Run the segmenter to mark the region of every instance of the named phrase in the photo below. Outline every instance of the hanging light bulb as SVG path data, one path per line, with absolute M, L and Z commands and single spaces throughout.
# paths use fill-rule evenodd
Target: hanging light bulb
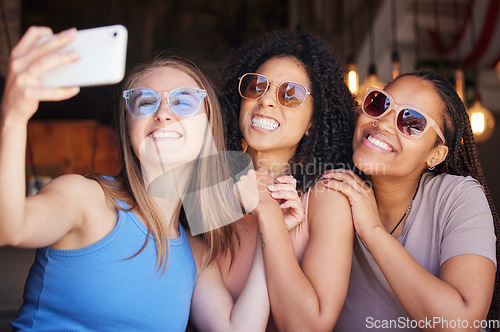
M 347 84 L 349 89 L 352 94 L 356 96 L 358 94 L 359 86 L 359 76 L 358 76 L 356 63 L 354 62 L 352 57 L 349 57 L 347 68 L 348 72 L 347 77 Z
M 492 113 L 486 108 L 482 104 L 479 98 L 475 98 L 472 107 L 469 108 L 467 113 L 468 113 L 475 142 L 483 142 L 490 138 L 493 133 L 495 125 L 495 119 Z

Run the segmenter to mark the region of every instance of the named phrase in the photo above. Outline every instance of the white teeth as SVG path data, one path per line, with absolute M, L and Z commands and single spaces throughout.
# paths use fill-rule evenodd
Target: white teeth
M 374 136 L 369 135 L 367 138 L 370 142 L 378 147 L 379 147 L 387 151 L 392 151 L 391 147 L 386 143 L 373 137 Z
M 152 135 L 153 138 L 179 138 L 182 136 L 178 133 L 176 132 L 166 131 L 168 132 L 156 131 L 158 132 L 153 132 Z
M 276 121 L 272 119 L 263 118 L 257 117 L 253 117 L 251 120 L 253 126 L 267 130 L 274 130 L 279 127 L 279 123 Z

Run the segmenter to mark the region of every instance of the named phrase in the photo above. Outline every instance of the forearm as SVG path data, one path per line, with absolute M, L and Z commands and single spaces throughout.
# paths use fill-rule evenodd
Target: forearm
M 406 313 L 414 320 L 431 319 L 435 317 L 443 318 L 447 320 L 468 320 L 483 319 L 480 308 L 476 303 L 469 303 L 466 297 L 454 287 L 445 281 L 435 276 L 418 263 L 398 241 L 380 227 L 375 228 L 363 234 L 362 239 L 377 263 Z
M 256 248 L 250 272 L 245 285 L 232 310 L 230 318 L 230 327 L 227 331 L 264 331 L 267 325 L 270 312 L 270 307 L 264 265 L 261 241 L 259 238 Z
M 289 234 L 286 228 L 281 211 L 277 209 L 267 211 L 258 215 L 259 226 L 262 234 L 264 246 L 263 251 L 266 275 L 273 318 L 279 329 L 288 331 L 321 330 L 330 324 L 324 324 L 323 313 L 319 297 L 311 282 L 304 273 L 297 261 Z
M 0 245 L 15 244 L 24 218 L 26 193 L 25 172 L 25 161 L 27 133 L 27 123 L 18 123 L 3 116 L 0 120 L 0 211 L 2 211 L 0 218 Z

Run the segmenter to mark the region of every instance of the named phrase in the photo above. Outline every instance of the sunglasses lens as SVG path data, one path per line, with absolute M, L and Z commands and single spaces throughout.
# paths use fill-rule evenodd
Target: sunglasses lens
M 172 111 L 176 114 L 180 116 L 185 117 L 191 116 L 197 113 L 201 106 L 202 101 L 206 94 L 203 90 L 200 90 L 192 88 L 180 88 L 172 91 L 169 95 L 169 105 Z
M 279 87 L 278 96 L 279 102 L 283 107 L 292 108 L 297 108 L 301 106 L 307 96 L 307 92 L 305 87 L 296 83 L 290 82 L 283 82 Z
M 363 105 L 363 109 L 368 116 L 374 117 L 378 117 L 382 115 L 386 111 L 390 105 L 390 99 L 382 93 L 377 91 L 371 91 L 365 98 Z
M 133 116 L 141 118 L 150 116 L 156 112 L 160 103 L 160 99 L 157 93 L 154 90 L 142 88 L 140 89 L 136 89 L 125 91 L 124 96 L 125 96 L 128 110 Z
M 402 134 L 412 138 L 416 138 L 422 135 L 423 132 L 427 125 L 427 120 L 422 114 L 417 111 L 410 109 L 403 109 L 398 115 L 397 124 L 398 128 Z
M 263 76 L 255 74 L 245 74 L 240 81 L 239 91 L 241 96 L 248 99 L 258 99 L 267 91 L 268 83 L 267 79 Z

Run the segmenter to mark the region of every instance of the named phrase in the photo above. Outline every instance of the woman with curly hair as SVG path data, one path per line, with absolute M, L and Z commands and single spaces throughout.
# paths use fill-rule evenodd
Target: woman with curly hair
M 344 81 L 340 66 L 322 40 L 309 34 L 278 30 L 249 43 L 232 54 L 222 67 L 221 80 L 222 101 L 227 131 L 227 143 L 230 149 L 245 151 L 251 156 L 258 175 L 260 201 L 258 207 L 238 222 L 240 244 L 232 261 L 228 256 L 220 261 L 223 280 L 234 299 L 239 297 L 247 276 L 259 233 L 262 239 L 266 276 L 273 320 L 281 331 L 332 330 L 342 307 L 347 290 L 352 254 L 353 229 L 349 203 L 344 195 L 326 189 L 315 181 L 327 168 L 346 167 L 351 163 L 354 101 Z
M 384 90 L 371 88 L 365 97 L 354 135 L 353 146 L 353 163 L 368 176 L 363 179 L 348 170 L 336 170 L 325 174 L 325 185 L 346 195 L 350 201 L 356 235 L 348 295 L 334 331 L 358 331 L 370 328 L 381 328 L 409 330 L 478 330 L 482 328 L 494 331 L 499 329 L 499 277 L 496 266 L 500 254 L 498 242 L 500 229 L 499 220 L 485 181 L 476 150 L 466 109 L 454 88 L 444 77 L 429 71 L 420 71 L 403 75 L 388 84 Z M 488 316 L 491 321 L 482 321 Z M 362 180 L 369 180 L 370 186 Z

